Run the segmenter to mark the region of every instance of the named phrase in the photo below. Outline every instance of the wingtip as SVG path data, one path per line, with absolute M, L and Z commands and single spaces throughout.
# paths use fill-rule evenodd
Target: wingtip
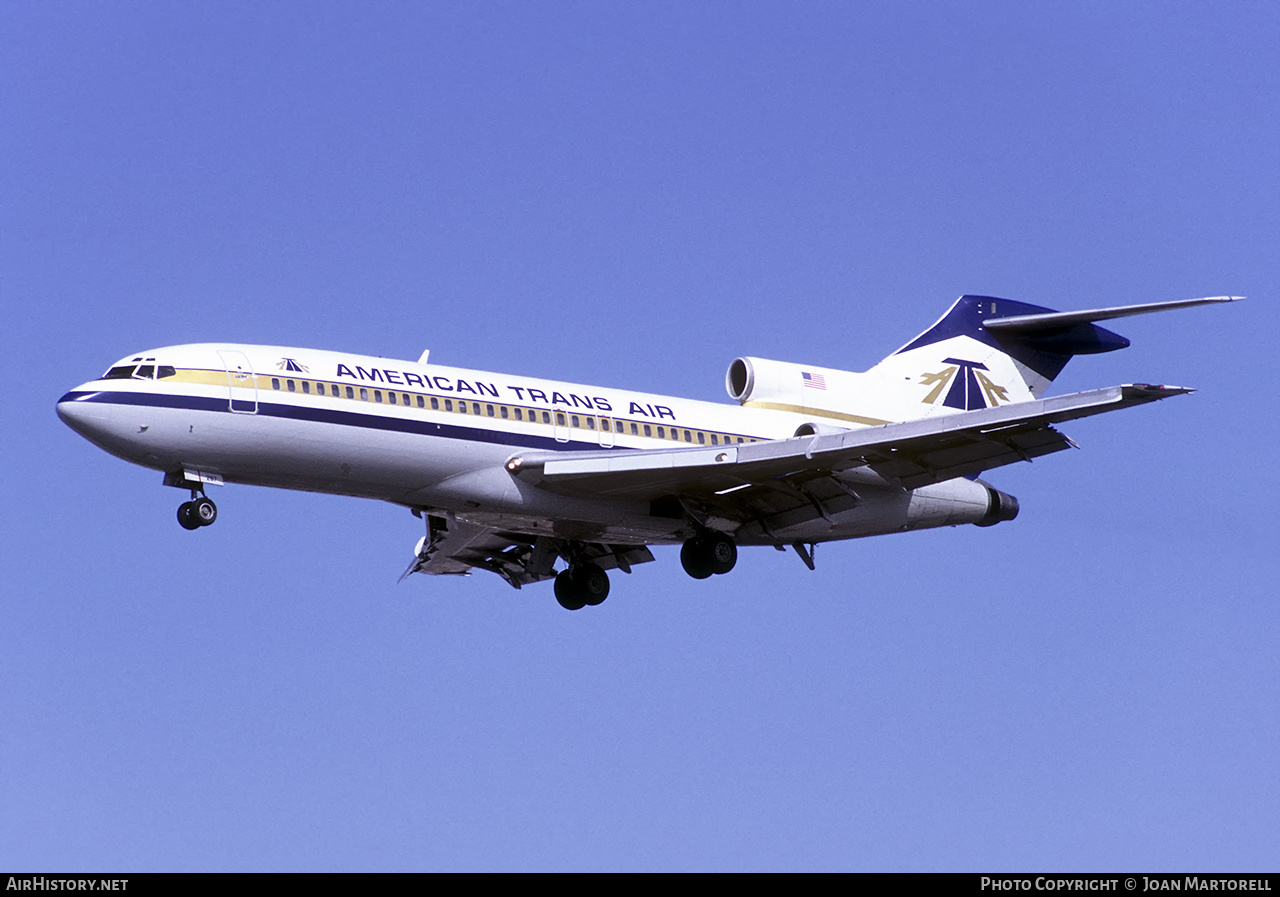
M 1175 396 L 1195 393 L 1197 389 L 1171 385 L 1137 383 L 1126 385 L 1122 388 L 1126 394 L 1134 396 L 1140 395 L 1156 400 Z

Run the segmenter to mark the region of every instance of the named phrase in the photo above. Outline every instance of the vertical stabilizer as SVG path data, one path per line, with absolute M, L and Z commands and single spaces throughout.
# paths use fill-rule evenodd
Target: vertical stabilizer
M 995 297 L 963 295 L 933 326 L 867 372 L 883 379 L 883 388 L 900 396 L 900 420 L 956 411 L 980 409 L 1039 398 L 1073 355 L 1110 351 L 1128 346 L 1129 340 L 1086 321 L 1051 322 L 1043 326 L 1010 330 L 983 326 L 985 322 L 1013 318 L 1035 320 L 1056 315 L 1052 309 Z

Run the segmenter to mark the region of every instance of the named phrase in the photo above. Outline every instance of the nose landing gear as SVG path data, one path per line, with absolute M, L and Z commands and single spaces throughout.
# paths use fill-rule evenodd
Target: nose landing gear
M 217 518 L 217 509 L 215 503 L 205 495 L 197 497 L 193 492 L 193 499 L 180 505 L 177 514 L 178 521 L 182 527 L 188 530 L 193 530 L 213 524 Z

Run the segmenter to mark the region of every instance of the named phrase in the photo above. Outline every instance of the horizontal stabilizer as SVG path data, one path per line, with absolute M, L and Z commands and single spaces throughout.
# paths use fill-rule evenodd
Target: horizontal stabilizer
M 1001 333 L 1032 333 L 1048 331 L 1085 323 L 1202 305 L 1237 301 L 1246 297 L 1220 296 L 1185 300 L 1179 300 L 1070 312 L 1051 312 L 984 319 L 982 323 L 985 329 Z

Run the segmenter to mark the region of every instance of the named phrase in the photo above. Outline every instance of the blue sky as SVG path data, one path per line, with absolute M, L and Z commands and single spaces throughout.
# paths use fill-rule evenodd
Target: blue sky
M 0 295 L 8 370 L 1 484 L 5 646 L 0 658 L 0 866 L 31 869 L 1273 870 L 1280 848 L 1276 419 L 1272 384 L 1280 210 L 1280 7 L 1263 3 L 244 4 L 11 2 L 0 5 Z M 80 439 L 54 417 L 56 397 L 135 349 L 212 340 L 307 346 L 445 363 L 724 401 L 724 368 L 741 353 L 862 371 L 922 330 L 965 291 L 1069 308 L 1236 293 L 1248 302 L 1116 322 L 1133 348 L 1068 366 L 1055 392 L 1137 381 L 1194 385 L 1198 394 L 1064 427 L 1082 447 L 989 476 L 1023 503 L 1017 522 L 822 546 L 812 574 L 792 555 L 746 550 L 733 574 L 695 583 L 666 548 L 593 611 L 565 613 L 546 587 L 514 591 L 493 576 L 396 581 L 421 530 L 406 510 L 350 499 L 227 486 L 216 527 L 188 534 L 173 519 L 181 494 Z

